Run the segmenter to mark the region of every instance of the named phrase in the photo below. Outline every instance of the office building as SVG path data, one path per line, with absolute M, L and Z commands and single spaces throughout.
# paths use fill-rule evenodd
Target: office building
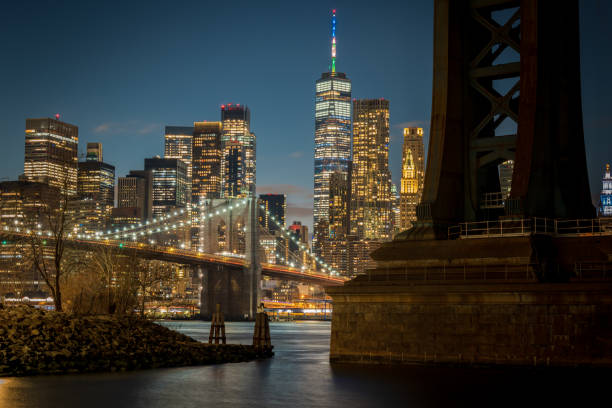
M 600 217 L 612 217 L 612 178 L 610 170 L 610 165 L 606 164 L 605 170 L 604 174 L 602 178 L 602 188 L 600 196 L 600 203 L 598 212 Z
M 62 197 L 59 187 L 53 187 L 45 183 L 27 181 L 24 176 L 17 181 L 8 181 L 0 182 L 0 231 L 6 228 L 39 229 L 45 230 L 49 228 L 49 216 L 54 208 L 58 207 Z M 27 241 L 10 235 L 2 236 L 0 244 L 0 296 L 8 294 L 12 297 L 19 297 L 45 289 L 45 283 L 32 265 L 27 255 L 31 250 Z M 53 256 L 53 247 L 49 246 L 44 248 L 44 256 L 50 260 Z
M 115 186 L 115 167 L 102 161 L 102 147 L 101 143 L 88 143 L 86 161 L 82 161 L 78 163 L 77 183 L 77 196 L 79 201 L 91 201 L 99 204 L 87 207 L 95 208 L 95 212 L 85 217 L 91 222 L 90 227 L 93 230 L 97 224 L 99 228 L 104 228 L 110 217 L 111 210 L 114 206 Z M 101 218 L 96 222 L 94 216 L 99 213 Z
M 265 209 L 260 209 L 258 217 L 260 225 L 267 231 L 273 232 L 282 229 L 274 221 L 278 222 L 282 227 L 286 227 L 286 195 L 282 194 L 263 194 L 259 196 L 259 204 L 263 206 Z
M 330 175 L 329 202 L 329 239 L 344 239 L 349 232 L 350 224 L 351 181 L 350 174 L 337 171 Z
M 403 133 L 402 170 L 400 192 L 400 230 L 405 230 L 411 228 L 416 221 L 416 208 L 421 199 L 424 182 L 424 155 L 423 128 L 412 127 L 410 128 L 405 128 Z
M 49 118 L 26 119 L 24 174 L 27 180 L 46 183 L 51 186 L 60 188 L 61 191 L 73 197 L 77 192 L 78 144 L 78 126 L 59 121 L 59 114 L 55 119 Z
M 153 180 L 152 171 L 138 170 L 133 170 L 125 177 L 119 177 L 118 182 L 117 203 L 119 208 L 138 208 L 143 221 L 152 219 L 153 213 L 152 209 L 153 201 Z
M 222 150 L 221 171 L 221 182 L 222 198 L 255 197 L 256 172 L 256 141 L 255 134 L 250 131 L 250 109 L 244 105 L 230 103 L 221 107 L 222 134 L 221 139 Z
M 193 152 L 191 164 L 192 168 L 191 172 L 192 176 L 192 202 L 195 206 L 202 199 L 209 199 L 220 198 L 221 194 L 221 161 L 222 155 L 221 140 L 222 126 L 221 122 L 195 122 L 193 129 L 193 137 L 192 142 L 193 148 Z
M 389 101 L 382 98 L 376 99 L 353 100 L 353 132 L 352 147 L 353 145 L 351 180 L 351 197 L 350 226 L 351 233 L 359 239 L 380 240 L 389 240 L 392 236 L 392 211 L 391 178 L 389 167 Z
M 188 202 L 188 198 L 190 191 L 187 180 L 187 165 L 180 159 L 171 159 L 155 157 L 145 159 L 145 171 L 151 171 L 152 177 L 152 212 L 154 217 L 166 214 L 177 208 L 185 208 Z
M 103 143 L 97 142 L 88 142 L 87 145 L 86 157 L 86 161 L 94 161 L 101 162 L 103 161 L 102 144 Z
M 320 255 L 321 242 L 319 238 L 327 234 L 329 225 L 329 186 L 331 174 L 338 172 L 348 175 L 351 158 L 351 82 L 344 73 L 336 72 L 336 14 L 334 9 L 332 17 L 331 44 L 331 63 L 329 71 L 322 74 L 315 84 L 315 140 L 314 163 L 314 203 L 313 214 L 315 242 L 313 244 L 316 253 Z
M 165 133 L 164 158 L 173 159 L 180 159 L 186 164 L 187 172 L 187 180 L 190 185 L 192 178 L 192 140 L 194 129 L 193 127 L 173 126 L 165 126 Z

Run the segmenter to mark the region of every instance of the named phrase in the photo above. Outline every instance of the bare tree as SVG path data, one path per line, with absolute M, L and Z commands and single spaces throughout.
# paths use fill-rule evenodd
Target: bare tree
M 130 258 L 131 273 L 137 286 L 139 297 L 139 312 L 141 316 L 144 316 L 145 307 L 148 300 L 152 298 L 155 292 L 155 288 L 161 286 L 161 284 L 169 284 L 173 282 L 174 274 L 171 265 L 164 261 L 146 260 L 138 259 L 136 252 L 132 251 Z
M 118 262 L 117 255 L 112 247 L 103 247 L 93 251 L 92 262 L 92 266 L 93 266 L 103 282 L 103 286 L 105 287 L 107 313 L 112 315 L 115 311 L 117 306 L 114 297 L 114 291 L 117 287 L 115 280 L 117 276 L 118 268 Z
M 39 202 L 37 206 L 38 214 L 37 226 L 31 225 L 37 230 L 30 230 L 25 237 L 29 250 L 27 254 L 32 265 L 45 282 L 54 300 L 55 310 L 63 311 L 61 286 L 65 276 L 69 271 L 69 262 L 66 262 L 66 240 L 68 236 L 68 219 L 67 212 L 69 200 L 68 175 L 66 175 L 64 182 L 64 188 L 58 192 L 50 190 L 46 193 L 41 192 L 38 198 Z

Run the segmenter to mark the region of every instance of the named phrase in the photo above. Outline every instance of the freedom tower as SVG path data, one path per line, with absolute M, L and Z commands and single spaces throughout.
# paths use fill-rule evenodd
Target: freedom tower
M 313 211 L 315 240 L 314 245 L 315 252 L 319 254 L 322 243 L 320 238 L 328 236 L 330 178 L 332 174 L 338 172 L 348 177 L 350 171 L 351 153 L 351 83 L 344 73 L 336 72 L 336 10 L 333 10 L 331 25 L 331 64 L 329 72 L 323 73 L 316 82 L 315 107 L 315 142 L 314 165 L 314 206 Z

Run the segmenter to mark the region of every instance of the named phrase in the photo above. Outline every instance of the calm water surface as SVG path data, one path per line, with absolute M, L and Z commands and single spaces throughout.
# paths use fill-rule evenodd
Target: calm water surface
M 563 407 L 574 403 L 580 406 L 611 406 L 612 370 L 575 370 L 479 369 L 419 367 L 397 368 L 346 366 L 331 366 L 328 361 L 330 329 L 329 322 L 292 322 L 288 323 L 271 323 L 271 334 L 276 354 L 274 358 L 265 361 L 209 366 L 148 370 L 127 373 L 48 376 L 0 379 L 0 408 L 65 407 L 146 408 L 165 407 L 366 407 L 399 406 L 411 407 L 462 406 L 548 406 L 553 403 Z M 204 322 L 164 322 L 163 324 L 200 340 L 207 340 L 210 325 Z M 249 344 L 252 339 L 253 323 L 227 323 L 228 342 Z

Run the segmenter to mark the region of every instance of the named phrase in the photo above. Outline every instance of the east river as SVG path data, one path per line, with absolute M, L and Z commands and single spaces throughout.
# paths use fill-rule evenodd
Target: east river
M 461 406 L 512 407 L 545 406 L 566 406 L 573 403 L 579 406 L 610 406 L 612 383 L 612 370 L 586 370 L 570 369 L 540 370 L 520 368 L 493 369 L 489 368 L 416 367 L 331 366 L 329 360 L 330 322 L 272 322 L 271 334 L 276 354 L 272 359 L 255 362 L 180 368 L 147 370 L 135 372 L 12 378 L 0 378 L 0 408 L 75 407 L 95 408 L 220 407 L 368 407 L 399 406 L 408 407 Z M 188 321 L 161 323 L 204 342 L 208 337 L 209 323 Z M 253 323 L 227 323 L 228 342 L 249 344 L 252 339 Z

